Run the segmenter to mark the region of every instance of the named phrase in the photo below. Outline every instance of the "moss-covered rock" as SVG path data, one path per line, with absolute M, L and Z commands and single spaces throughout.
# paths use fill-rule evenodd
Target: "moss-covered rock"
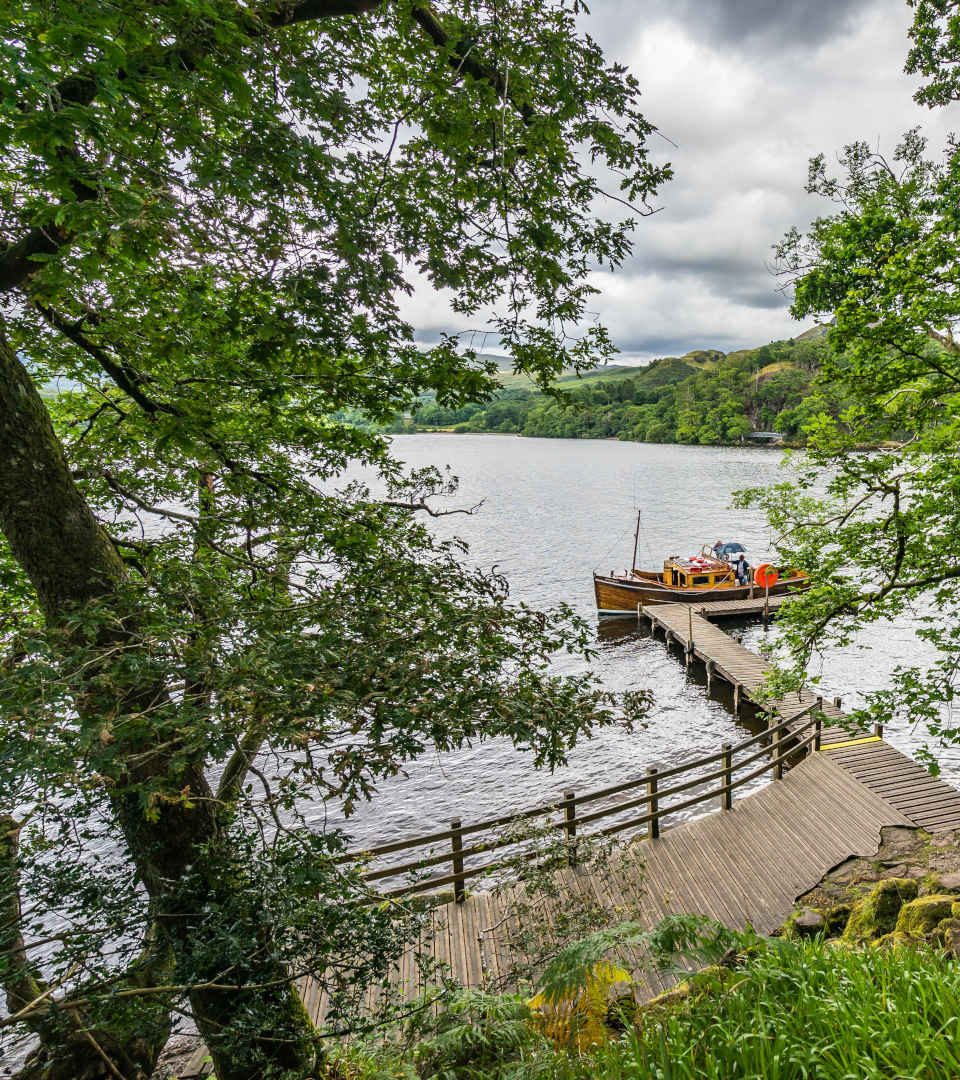
M 927 873 L 920 879 L 919 892 L 919 896 L 933 895 L 951 891 L 943 886 L 940 876 L 934 873 Z
M 955 959 L 960 958 L 960 918 L 952 917 L 941 922 L 936 929 L 935 933 L 940 942 L 945 953 Z
M 864 896 L 854 904 L 842 936 L 845 941 L 852 943 L 867 943 L 890 933 L 895 929 L 900 911 L 904 904 L 917 898 L 918 886 L 915 880 L 903 878 L 890 878 L 879 882 Z
M 784 936 L 799 936 L 807 929 L 822 934 L 825 940 L 842 948 L 855 948 L 880 941 L 885 948 L 920 942 L 935 944 L 960 961 L 960 829 L 934 834 L 915 828 L 884 826 L 881 830 L 881 841 L 875 855 L 854 855 L 831 869 L 816 886 L 797 897 L 795 913 L 783 928 Z M 932 907 L 911 909 L 900 928 L 897 924 L 902 906 L 919 898 L 932 899 Z M 952 898 L 949 913 L 942 905 Z
M 803 907 L 798 909 L 788 918 L 781 931 L 783 936 L 789 940 L 813 937 L 826 931 L 826 918 L 823 912 L 811 907 Z
M 826 932 L 828 936 L 832 936 L 842 933 L 846 925 L 853 907 L 849 904 L 841 904 L 832 905 L 825 913 Z
M 633 1011 L 634 1021 L 638 1023 L 650 1013 L 654 1016 L 683 1002 L 692 1002 L 724 992 L 743 978 L 735 969 L 744 963 L 748 963 L 753 956 L 760 954 L 764 946 L 760 945 L 746 949 L 737 958 L 731 967 L 725 962 L 708 966 L 701 969 L 673 987 L 646 1001 L 636 1002 Z
M 953 896 L 948 894 L 934 894 L 917 898 L 903 904 L 899 911 L 895 928 L 896 932 L 914 939 L 923 938 L 933 933 L 939 923 L 952 917 L 955 901 Z
M 917 939 L 895 930 L 871 942 L 871 947 L 879 949 L 885 949 L 908 948 L 915 949 L 917 945 Z
M 850 904 L 833 904 L 825 908 L 814 907 L 805 905 L 797 908 L 785 922 L 779 933 L 789 940 L 815 937 L 819 934 L 827 938 L 836 936 L 843 931 L 852 909 Z

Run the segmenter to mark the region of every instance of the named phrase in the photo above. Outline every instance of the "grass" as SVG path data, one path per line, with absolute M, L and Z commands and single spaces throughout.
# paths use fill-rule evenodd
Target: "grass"
M 790 361 L 783 360 L 768 364 L 761 368 L 756 374 L 758 378 L 764 378 L 784 370 L 795 368 L 796 365 Z
M 569 389 L 612 379 L 617 379 L 641 374 L 646 370 L 646 366 L 627 366 L 610 365 L 579 374 L 566 370 L 555 380 L 554 385 Z M 498 381 L 504 389 L 518 389 L 537 390 L 534 380 L 527 374 L 515 374 L 509 370 L 501 370 L 497 376 Z
M 960 1076 L 960 966 L 929 950 L 840 949 L 818 942 L 776 941 L 757 945 L 741 968 L 699 976 L 686 1000 L 641 1012 L 634 1026 L 605 1044 L 581 1053 L 556 1048 L 523 1019 L 525 1006 L 521 998 L 495 998 L 474 992 L 460 1000 L 432 1032 L 424 1031 L 407 1048 L 352 1050 L 342 1059 L 339 1074 L 347 1080 L 739 1080 L 889 1080 L 893 1078 L 952 1080 Z
M 742 973 L 736 973 L 726 987 L 717 986 L 683 1008 L 669 1011 L 661 1020 L 630 1033 L 624 1044 L 607 1047 L 598 1056 L 598 1076 L 655 1078 L 666 1080 L 763 1077 L 769 1080 L 804 1078 L 835 1080 L 902 1077 L 953 1078 L 960 1076 L 960 1040 L 956 1039 L 960 1010 L 960 969 L 930 951 L 844 950 L 817 944 L 782 943 L 761 950 Z

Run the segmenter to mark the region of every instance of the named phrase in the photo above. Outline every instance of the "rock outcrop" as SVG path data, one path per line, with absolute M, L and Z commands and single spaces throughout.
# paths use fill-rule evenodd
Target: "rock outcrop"
M 847 946 L 897 947 L 930 944 L 960 958 L 960 830 L 932 835 L 918 828 L 884 827 L 876 855 L 851 857 L 829 871 L 815 887 L 798 898 L 798 907 L 782 929 L 784 936 L 801 938 L 821 935 Z

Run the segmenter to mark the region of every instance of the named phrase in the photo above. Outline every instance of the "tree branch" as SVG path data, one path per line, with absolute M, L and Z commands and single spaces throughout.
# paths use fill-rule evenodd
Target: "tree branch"
M 262 746 L 264 737 L 262 728 L 259 724 L 255 727 L 249 728 L 242 737 L 236 749 L 227 762 L 216 792 L 216 799 L 225 804 L 232 804 L 236 799 L 250 766 Z
M 196 515 L 168 509 L 150 504 L 134 493 L 122 486 L 109 471 L 105 470 L 100 474 L 111 489 L 123 498 L 131 502 L 143 511 L 154 515 L 184 522 L 193 525 L 197 525 L 199 521 Z
M 247 33 L 253 40 L 272 31 L 296 24 L 366 14 L 381 6 L 382 0 L 288 0 L 277 5 L 266 6 L 248 16 Z M 68 231 L 56 224 L 52 220 L 38 225 L 0 251 L 0 294 L 19 287 L 43 266 L 35 256 L 55 254 L 74 239 Z M 507 80 L 501 72 L 473 56 L 469 44 L 453 41 L 428 4 L 415 4 L 411 15 L 434 45 L 450 51 L 449 63 L 455 70 L 489 83 L 504 100 L 509 100 L 528 124 L 535 111 L 528 103 L 514 99 L 509 93 Z M 126 68 L 118 70 L 116 77 L 121 82 L 155 72 L 194 71 L 207 53 L 209 44 L 201 30 L 190 45 L 173 45 L 166 48 L 146 50 Z M 95 73 L 88 71 L 71 74 L 50 88 L 47 98 L 56 112 L 65 105 L 85 107 L 91 105 L 101 91 L 101 82 Z M 95 186 L 79 181 L 74 185 L 77 201 L 87 201 L 99 197 Z
M 48 323 L 63 334 L 67 339 L 93 358 L 120 389 L 139 405 L 147 413 L 152 415 L 158 412 L 163 412 L 174 415 L 180 415 L 172 406 L 153 401 L 142 391 L 142 377 L 126 362 L 114 360 L 104 348 L 91 340 L 83 333 L 78 324 L 71 322 L 55 311 L 37 302 L 36 307 Z
M 22 912 L 20 896 L 18 858 L 21 823 L 10 816 L 0 816 L 0 955 L 4 957 L 7 973 L 4 981 L 7 1009 L 14 1014 L 38 1001 L 46 1001 L 52 991 L 29 962 L 22 932 Z M 36 1023 L 30 1024 L 34 1031 L 43 1026 Z
M 443 49 L 450 48 L 450 64 L 456 71 L 465 73 L 480 81 L 487 82 L 493 87 L 500 98 L 510 101 L 518 111 L 526 123 L 530 122 L 535 114 L 529 103 L 514 100 L 509 93 L 507 80 L 502 72 L 478 59 L 473 55 L 469 46 L 459 42 L 451 43 L 451 38 L 429 5 L 417 3 L 412 10 L 412 17 L 434 44 Z
M 19 287 L 43 266 L 35 256 L 55 254 L 74 238 L 67 230 L 54 224 L 52 213 L 51 220 L 33 227 L 21 238 L 0 251 L 0 294 Z M 248 33 L 251 38 L 259 37 L 271 30 L 298 23 L 365 13 L 379 6 L 382 0 L 305 0 L 271 5 L 248 17 Z M 117 70 L 117 80 L 122 81 L 147 75 L 153 71 L 193 71 L 208 51 L 208 42 L 201 30 L 190 46 L 180 45 L 146 50 L 124 69 Z M 65 106 L 90 106 L 102 90 L 101 81 L 93 71 L 81 71 L 69 76 L 52 86 L 46 97 L 49 106 L 58 111 Z M 81 183 L 74 186 L 78 201 L 91 201 L 100 194 L 95 187 Z
M 32 381 L 0 329 L 0 525 L 15 555 L 32 582 L 47 618 L 60 618 L 66 608 L 103 597 L 123 579 L 126 569 L 106 534 L 90 510 L 76 486 L 44 403 Z
M 12 290 L 41 268 L 42 264 L 34 258 L 39 255 L 53 255 L 70 240 L 70 235 L 65 229 L 52 225 L 33 228 L 20 240 L 7 246 L 0 254 L 0 294 Z
M 926 588 L 960 578 L 960 567 L 955 567 L 950 569 L 923 577 L 908 579 L 904 581 L 890 581 L 880 589 L 864 594 L 863 603 L 870 604 L 878 602 L 894 591 L 917 590 Z
M 957 354 L 960 350 L 951 332 L 944 334 L 928 326 L 926 329 L 927 334 L 951 353 Z
M 450 510 L 438 511 L 430 507 L 425 501 L 413 502 L 408 502 L 389 500 L 379 501 L 379 505 L 413 511 L 423 511 L 433 517 L 439 517 L 450 516 L 458 514 L 471 515 L 481 508 L 486 500 L 482 500 L 470 508 L 461 508 Z
M 307 21 L 316 21 L 345 16 L 364 14 L 380 6 L 382 0 L 290 0 L 280 5 L 277 10 L 260 16 L 270 27 L 279 27 Z

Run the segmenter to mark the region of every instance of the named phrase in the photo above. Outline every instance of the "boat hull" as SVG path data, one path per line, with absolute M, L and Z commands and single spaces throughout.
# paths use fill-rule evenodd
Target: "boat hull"
M 745 600 L 763 595 L 763 589 L 756 585 L 744 586 L 718 586 L 699 588 L 671 588 L 648 578 L 594 575 L 594 585 L 597 608 L 599 616 L 636 616 L 639 605 L 670 603 L 708 604 L 721 601 Z M 810 582 L 806 574 L 797 574 L 779 581 L 768 590 L 771 596 L 800 591 L 808 587 Z

